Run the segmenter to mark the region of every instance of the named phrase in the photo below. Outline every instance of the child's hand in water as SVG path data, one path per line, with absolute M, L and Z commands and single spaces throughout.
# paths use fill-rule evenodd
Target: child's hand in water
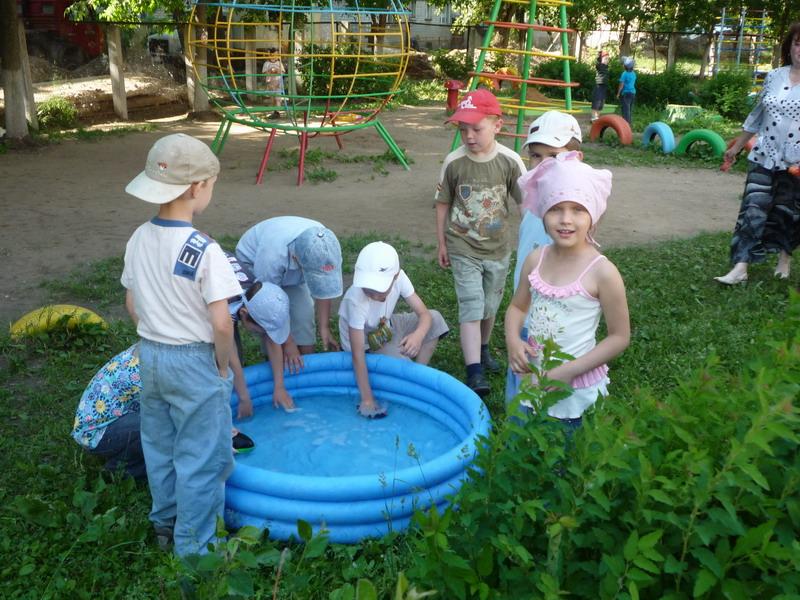
M 237 414 L 237 419 L 244 419 L 253 416 L 253 409 L 252 402 L 250 398 L 240 398 L 238 405 Z
M 273 406 L 276 408 L 282 408 L 288 412 L 295 411 L 295 406 L 293 400 L 285 388 L 276 388 L 273 392 Z
M 520 375 L 531 372 L 529 362 L 536 357 L 536 350 L 523 340 L 517 339 L 508 344 L 508 354 L 509 366 L 514 373 Z

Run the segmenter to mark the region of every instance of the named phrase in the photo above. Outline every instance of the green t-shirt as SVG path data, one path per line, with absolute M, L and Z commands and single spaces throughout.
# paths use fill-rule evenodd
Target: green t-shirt
M 437 203 L 450 205 L 446 237 L 448 253 L 498 261 L 511 252 L 511 238 L 509 222 L 509 198 L 520 204 L 522 195 L 517 183 L 518 178 L 526 171 L 524 164 L 517 153 L 497 142 L 495 150 L 490 156 L 478 158 L 471 156 L 463 145 L 446 156 L 444 161 L 435 199 Z

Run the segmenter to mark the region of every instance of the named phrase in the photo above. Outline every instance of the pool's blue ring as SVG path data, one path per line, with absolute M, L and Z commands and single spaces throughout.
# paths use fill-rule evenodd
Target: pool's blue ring
M 462 443 L 440 456 L 416 466 L 380 474 L 342 477 L 306 476 L 276 472 L 238 463 L 226 486 L 226 518 L 234 527 L 246 524 L 269 528 L 271 538 L 286 539 L 296 534 L 297 519 L 307 520 L 317 530 L 323 525 L 329 530 L 332 541 L 347 543 L 363 538 L 405 528 L 414 509 L 446 504 L 447 498 L 459 488 L 474 455 L 476 437 L 489 433 L 490 421 L 487 409 L 479 397 L 461 382 L 443 372 L 408 361 L 377 355 L 366 355 L 371 386 L 379 401 L 394 404 L 401 403 L 424 412 L 456 434 Z M 298 374 L 286 376 L 286 387 L 296 399 L 323 394 L 345 394 L 353 397 L 353 410 L 359 398 L 350 353 L 339 352 L 304 356 L 305 368 Z M 245 376 L 255 407 L 271 405 L 272 377 L 268 365 L 264 363 L 245 368 Z M 232 404 L 235 411 L 238 400 L 234 393 Z

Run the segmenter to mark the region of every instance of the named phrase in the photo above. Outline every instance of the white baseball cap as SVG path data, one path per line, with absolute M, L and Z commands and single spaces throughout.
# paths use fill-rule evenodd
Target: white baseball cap
M 355 266 L 353 285 L 357 287 L 373 290 L 381 293 L 389 290 L 395 277 L 400 270 L 399 257 L 395 249 L 390 245 L 381 241 L 368 244 L 362 249 L 358 256 Z
M 220 170 L 220 162 L 206 143 L 186 134 L 171 134 L 157 140 L 148 153 L 145 169 L 125 187 L 126 192 L 147 202 L 158 204 L 165 204 L 179 197 L 194 183 L 204 181 L 217 175 Z
M 556 148 L 565 147 L 573 137 L 582 143 L 582 135 L 580 127 L 577 121 L 572 115 L 558 111 L 547 111 L 540 116 L 530 125 L 527 138 L 522 148 L 534 143 L 542 144 Z

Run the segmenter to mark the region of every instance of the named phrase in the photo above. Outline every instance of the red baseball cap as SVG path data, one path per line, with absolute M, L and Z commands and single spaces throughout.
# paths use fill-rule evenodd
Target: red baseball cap
M 488 116 L 502 116 L 502 111 L 498 100 L 495 95 L 486 89 L 480 88 L 468 93 L 460 102 L 456 111 L 446 122 L 458 122 L 470 124 L 476 124 L 484 118 Z

